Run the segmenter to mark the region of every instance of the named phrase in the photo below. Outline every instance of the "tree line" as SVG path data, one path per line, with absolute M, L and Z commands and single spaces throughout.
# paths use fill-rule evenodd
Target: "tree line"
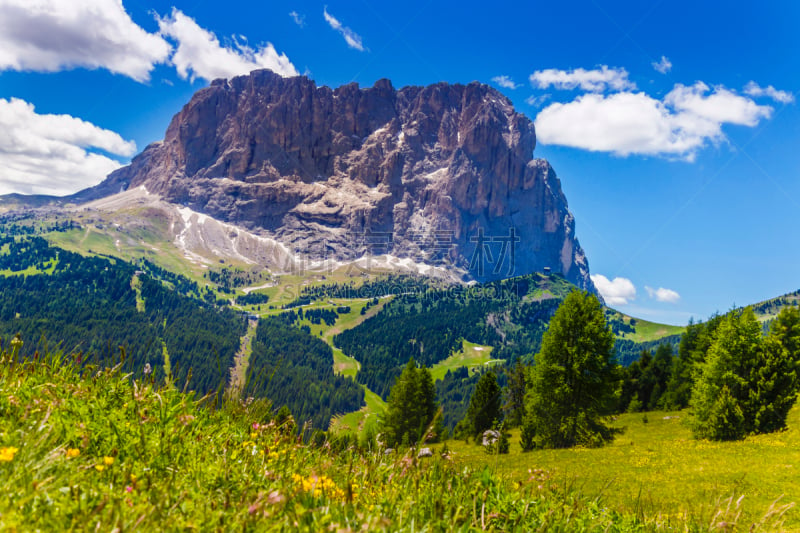
M 464 390 L 471 389 L 464 417 L 454 427 L 454 435 L 479 441 L 488 429 L 496 429 L 494 450 L 507 450 L 505 427 L 521 426 L 521 445 L 523 449 L 602 445 L 613 439 L 618 430 L 612 426 L 610 417 L 621 410 L 674 409 L 689 407 L 694 437 L 716 440 L 741 439 L 748 435 L 784 429 L 787 416 L 800 390 L 800 308 L 787 306 L 774 318 L 766 335 L 751 308 L 737 309 L 703 323 L 690 323 L 680 342 L 679 354 L 674 355 L 670 343 L 658 347 L 654 355 L 647 351 L 629 367 L 622 367 L 614 358 L 614 334 L 595 295 L 575 290 L 566 297 L 554 315 L 531 366 L 523 365 L 519 358 L 512 369 L 504 369 L 506 386 L 502 388 L 494 371 L 484 372 L 477 380 L 464 369 L 448 374 L 437 390 L 465 401 Z M 396 436 L 406 422 L 398 413 L 407 413 L 411 396 L 395 392 L 415 364 L 411 358 L 389 394 L 389 415 L 382 420 L 383 432 Z M 432 408 L 426 408 L 427 419 L 416 412 L 412 427 L 437 427 L 446 432 L 444 424 L 435 424 L 436 403 Z M 402 429 L 404 433 L 421 441 L 432 436 Z

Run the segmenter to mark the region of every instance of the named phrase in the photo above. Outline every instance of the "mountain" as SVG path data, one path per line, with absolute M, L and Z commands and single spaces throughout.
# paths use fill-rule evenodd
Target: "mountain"
M 100 184 L 70 197 L 71 202 L 83 203 L 132 190 L 142 190 L 169 203 L 236 226 L 280 243 L 297 256 L 330 260 L 339 264 L 376 256 L 385 262 L 441 267 L 458 279 L 484 281 L 551 269 L 582 288 L 594 289 L 584 253 L 575 236 L 574 220 L 556 174 L 546 160 L 532 158 L 536 140 L 533 123 L 497 91 L 483 84 L 453 85 L 445 83 L 396 90 L 386 79 L 365 90 L 352 83 L 335 89 L 319 87 L 307 77 L 284 78 L 265 69 L 228 80 L 216 80 L 196 94 L 173 119 L 163 141 L 151 144 L 129 164 L 113 173 Z

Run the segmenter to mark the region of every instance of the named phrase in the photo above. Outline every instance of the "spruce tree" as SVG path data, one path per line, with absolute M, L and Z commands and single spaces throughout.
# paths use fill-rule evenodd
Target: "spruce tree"
M 400 445 L 413 445 L 436 436 L 426 435 L 426 431 L 434 424 L 438 409 L 435 398 L 435 388 L 429 370 L 425 368 L 417 368 L 416 362 L 411 358 L 391 389 L 386 411 L 381 424 L 382 439 L 386 446 L 393 447 Z
M 692 392 L 691 404 L 694 412 L 693 429 L 696 437 L 717 440 L 743 439 L 747 434 L 771 432 L 785 427 L 788 412 L 795 402 L 798 389 L 798 366 L 800 359 L 800 312 L 793 308 L 784 309 L 774 322 L 769 337 L 762 337 L 761 327 L 750 307 L 726 314 L 717 330 L 705 361 L 699 368 L 700 372 Z
M 505 408 L 507 414 L 506 419 L 509 427 L 518 427 L 522 425 L 525 413 L 525 396 L 527 384 L 526 368 L 518 358 L 513 370 L 508 375 L 508 383 L 506 389 L 507 402 Z
M 523 433 L 529 438 L 532 434 L 537 447 L 562 448 L 580 444 L 593 446 L 605 443 L 613 437 L 613 430 L 606 425 L 604 418 L 612 414 L 616 405 L 615 391 L 618 383 L 618 372 L 613 357 L 614 336 L 606 322 L 602 306 L 596 296 L 584 291 L 573 291 L 564 300 L 551 320 L 549 329 L 544 333 L 541 350 L 537 355 L 531 374 Z
M 481 376 L 471 397 L 466 416 L 468 420 L 472 435 L 478 440 L 479 436 L 484 432 L 492 428 L 501 419 L 501 389 L 498 385 L 496 375 L 490 370 Z

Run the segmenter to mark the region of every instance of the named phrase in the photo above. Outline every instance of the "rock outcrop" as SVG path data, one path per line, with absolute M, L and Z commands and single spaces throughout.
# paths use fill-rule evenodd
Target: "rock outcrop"
M 587 262 L 575 236 L 574 221 L 554 171 L 545 160 L 532 158 L 536 140 L 532 120 L 516 112 L 508 98 L 483 84 L 454 85 L 445 83 L 396 90 L 386 79 L 365 90 L 352 83 L 335 89 L 320 87 L 306 77 L 284 78 L 265 69 L 228 80 L 217 80 L 198 92 L 173 119 L 162 142 L 151 144 L 127 166 L 113 173 L 100 185 L 77 194 L 75 200 L 87 200 L 141 186 L 169 201 L 274 238 L 301 255 L 345 261 L 386 254 L 418 263 L 448 268 L 464 279 L 487 280 L 551 269 L 583 288 L 592 288 Z

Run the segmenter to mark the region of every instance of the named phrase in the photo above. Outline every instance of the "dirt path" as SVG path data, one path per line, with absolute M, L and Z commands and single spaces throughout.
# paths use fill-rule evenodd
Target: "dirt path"
M 247 370 L 252 349 L 252 341 L 255 335 L 258 320 L 249 320 L 247 331 L 240 341 L 240 348 L 234 359 L 234 365 L 230 370 L 230 379 L 227 393 L 233 397 L 239 397 L 245 384 Z

